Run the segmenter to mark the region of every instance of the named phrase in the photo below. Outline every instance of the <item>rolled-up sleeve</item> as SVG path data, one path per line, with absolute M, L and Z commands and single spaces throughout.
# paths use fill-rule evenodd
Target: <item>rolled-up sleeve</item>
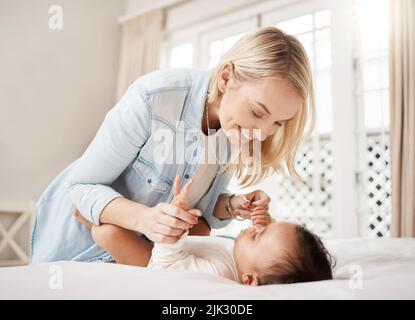
M 222 228 L 228 225 L 233 219 L 219 219 L 213 215 L 215 206 L 218 199 L 220 195 L 225 193 L 229 193 L 227 188 L 230 182 L 231 178 L 230 174 L 221 174 L 216 177 L 207 193 L 203 196 L 195 206 L 195 208 L 199 209 L 203 212 L 203 216 L 212 228 Z
M 84 217 L 96 225 L 100 224 L 100 215 L 105 206 L 114 199 L 123 196 L 112 188 L 111 185 L 136 157 L 142 147 L 146 142 L 150 134 L 150 109 L 145 92 L 137 84 L 132 84 L 117 104 L 106 114 L 105 118 L 93 140 L 76 164 L 67 182 L 68 187 L 67 191 L 70 198 Z

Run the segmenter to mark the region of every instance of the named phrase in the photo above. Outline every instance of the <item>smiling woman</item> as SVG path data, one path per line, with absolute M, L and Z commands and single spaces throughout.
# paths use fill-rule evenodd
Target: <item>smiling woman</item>
M 234 169 L 243 186 L 256 184 L 263 180 L 272 169 L 281 172 L 286 167 L 291 175 L 297 176 L 294 166 L 294 160 L 298 147 L 305 135 L 304 132 L 308 125 L 308 133 L 313 129 L 314 121 L 313 83 L 310 65 L 307 55 L 303 47 L 297 39 L 273 27 L 268 27 L 249 34 L 239 40 L 229 51 L 224 54 L 214 72 L 209 86 L 210 94 L 208 102 L 214 116 L 213 122 L 221 125 L 225 132 L 239 140 L 242 135 L 249 140 L 255 138 L 261 141 L 260 161 L 256 163 L 250 163 L 250 157 L 240 156 Z M 252 166 L 253 171 L 246 175 L 246 169 Z M 253 142 L 250 141 L 250 156 L 252 156 Z

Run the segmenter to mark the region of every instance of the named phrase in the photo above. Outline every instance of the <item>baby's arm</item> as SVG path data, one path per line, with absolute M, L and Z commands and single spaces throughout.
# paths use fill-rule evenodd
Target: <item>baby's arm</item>
M 228 269 L 220 260 L 203 258 L 187 252 L 183 249 L 185 240 L 186 240 L 188 233 L 187 231 L 175 244 L 164 244 L 156 243 L 153 248 L 152 254 L 147 268 L 156 269 L 168 269 L 179 270 L 194 271 L 222 276 L 225 276 L 225 274 Z

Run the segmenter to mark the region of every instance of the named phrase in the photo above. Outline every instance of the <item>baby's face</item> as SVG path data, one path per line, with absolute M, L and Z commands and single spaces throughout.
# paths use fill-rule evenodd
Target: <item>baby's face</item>
M 234 247 L 234 258 L 239 274 L 248 273 L 259 272 L 271 265 L 276 258 L 280 257 L 284 257 L 285 252 L 295 252 L 297 241 L 295 227 L 296 229 L 296 224 L 285 222 L 274 222 L 265 227 L 258 225 L 253 226 L 240 233 L 235 240 Z

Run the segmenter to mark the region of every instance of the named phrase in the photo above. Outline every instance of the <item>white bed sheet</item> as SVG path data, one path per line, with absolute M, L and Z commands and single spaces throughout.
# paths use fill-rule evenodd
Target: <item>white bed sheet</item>
M 221 277 L 193 272 L 166 270 L 153 270 L 108 263 L 59 262 L 27 266 L 0 268 L 0 299 L 202 299 L 415 299 L 415 239 L 351 239 L 326 241 L 327 246 L 337 258 L 337 266 L 335 270 L 335 280 L 285 285 L 272 285 L 256 287 L 247 287 Z M 192 237 L 188 243 L 189 248 L 211 241 L 220 241 L 229 246 L 228 239 L 220 238 L 215 240 L 204 237 Z M 62 289 L 51 289 L 48 284 L 57 271 L 52 266 L 58 266 L 62 272 Z M 356 286 L 357 282 L 350 279 L 352 273 L 357 277 L 356 270 L 362 273 L 362 287 Z

